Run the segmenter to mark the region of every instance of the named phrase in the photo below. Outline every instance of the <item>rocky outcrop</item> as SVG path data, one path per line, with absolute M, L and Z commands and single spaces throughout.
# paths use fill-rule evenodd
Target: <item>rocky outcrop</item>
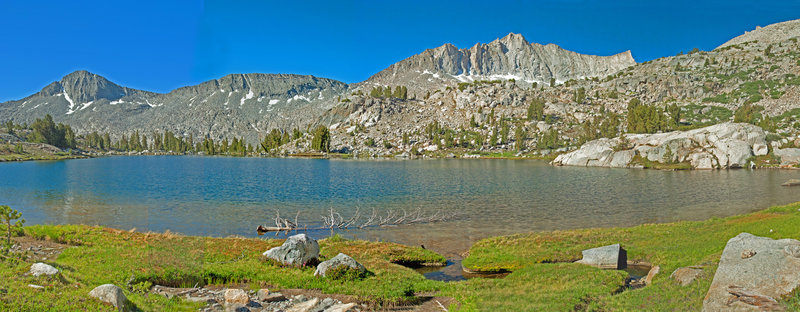
M 292 265 L 296 266 L 305 265 L 310 263 L 318 258 L 320 249 L 317 241 L 309 237 L 305 234 L 298 234 L 288 238 L 281 246 L 273 248 L 263 253 L 263 255 L 287 265 Z
M 338 268 L 343 266 L 361 272 L 365 272 L 366 270 L 364 266 L 351 257 L 343 253 L 339 253 L 338 255 L 328 260 L 322 262 L 318 265 L 314 275 L 319 276 L 325 277 L 327 272 L 332 269 Z
M 742 123 L 724 123 L 694 130 L 652 134 L 625 134 L 625 142 L 618 138 L 609 139 L 605 138 L 588 142 L 575 151 L 560 155 L 551 163 L 558 165 L 607 167 L 626 168 L 636 167 L 635 156 L 639 156 L 653 162 L 686 162 L 696 169 L 721 169 L 746 167 L 748 159 L 754 155 L 754 149 L 766 144 L 765 133 L 762 129 L 754 125 Z M 670 159 L 664 159 L 671 154 Z
M 724 249 L 712 283 L 703 303 L 703 311 L 774 311 L 783 309 L 776 300 L 791 293 L 800 287 L 800 241 L 789 239 L 774 240 L 770 238 L 760 237 L 747 233 L 742 233 L 728 241 Z
M 124 294 L 121 288 L 112 284 L 105 284 L 97 287 L 90 291 L 89 295 L 103 302 L 108 303 L 112 305 L 118 309 L 118 311 L 128 311 L 132 310 L 132 305 Z
M 34 263 L 31 267 L 29 273 L 30 274 L 37 277 L 40 276 L 52 276 L 59 273 L 59 270 L 52 266 L 44 263 Z
M 627 264 L 627 252 L 618 244 L 615 244 L 606 246 L 594 248 L 582 251 L 583 258 L 575 262 L 578 263 L 593 266 L 604 269 L 624 269 Z
M 744 34 L 734 38 L 719 46 L 717 49 L 723 48 L 734 45 L 755 41 L 766 43 L 780 42 L 781 41 L 800 36 L 800 20 L 794 20 L 773 24 L 763 27 L 759 27 L 757 26 L 755 30 L 745 32 Z

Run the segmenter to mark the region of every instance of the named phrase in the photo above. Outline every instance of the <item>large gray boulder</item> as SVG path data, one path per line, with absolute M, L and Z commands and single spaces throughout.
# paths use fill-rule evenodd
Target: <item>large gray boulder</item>
M 343 253 L 339 253 L 338 255 L 334 257 L 319 264 L 314 274 L 316 276 L 320 276 L 325 277 L 328 270 L 344 266 L 357 270 L 361 272 L 365 272 L 366 270 L 364 266 L 351 257 Z
M 668 160 L 676 162 L 688 162 L 694 169 L 710 169 L 741 168 L 747 166 L 749 158 L 757 154 L 763 154 L 763 150 L 766 145 L 766 134 L 762 129 L 752 124 L 740 123 L 723 123 L 707 127 L 686 131 L 678 131 L 666 133 L 648 134 L 625 134 L 625 143 L 619 138 L 603 138 L 586 143 L 577 150 L 557 156 L 552 164 L 556 165 L 631 168 L 635 166 L 632 162 L 636 154 L 650 161 L 661 162 Z M 793 151 L 787 151 L 783 153 L 791 156 L 786 159 L 792 159 Z M 665 159 L 668 150 L 672 153 L 671 159 Z
M 59 273 L 59 270 L 52 266 L 44 263 L 34 263 L 31 267 L 29 273 L 32 275 L 37 277 L 42 275 L 47 276 L 52 276 Z
M 103 302 L 108 303 L 112 305 L 118 309 L 118 311 L 130 311 L 132 306 L 124 294 L 122 289 L 112 284 L 106 284 L 98 286 L 91 291 L 89 293 L 90 296 L 98 299 Z
M 773 154 L 781 158 L 781 165 L 792 165 L 800 163 L 800 148 L 784 148 L 786 149 L 775 148 Z
M 627 252 L 618 244 L 615 244 L 606 246 L 594 248 L 582 251 L 583 258 L 575 262 L 578 263 L 593 266 L 604 269 L 624 269 L 627 265 Z
M 775 301 L 793 292 L 800 286 L 800 241 L 789 239 L 774 240 L 769 238 L 755 236 L 748 233 L 742 233 L 728 241 L 720 259 L 719 266 L 703 304 L 703 311 L 778 311 L 784 309 Z
M 263 253 L 263 255 L 287 265 L 305 265 L 318 258 L 320 249 L 317 241 L 309 237 L 305 234 L 298 234 L 288 238 L 281 246 L 273 248 Z

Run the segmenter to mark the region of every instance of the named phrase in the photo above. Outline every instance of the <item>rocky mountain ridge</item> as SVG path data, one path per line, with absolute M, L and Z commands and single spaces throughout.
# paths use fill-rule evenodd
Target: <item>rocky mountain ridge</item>
M 87 133 L 92 131 L 107 132 L 117 136 L 137 130 L 143 133 L 168 130 L 184 136 L 192 135 L 197 138 L 209 137 L 215 139 L 242 137 L 255 144 L 259 139 L 259 135 L 273 128 L 304 128 L 309 126 L 336 102 L 336 97 L 348 90 L 347 84 L 333 80 L 311 76 L 276 74 L 233 74 L 193 86 L 183 87 L 163 94 L 122 87 L 98 75 L 79 70 L 47 86 L 37 93 L 23 99 L 0 104 L 0 120 L 12 120 L 17 123 L 30 123 L 46 114 L 52 115 L 54 120 L 72 125 L 79 133 Z
M 528 42 L 522 35 L 512 33 L 486 44 L 477 43 L 470 48 L 459 49 L 450 43 L 433 49 L 428 49 L 419 54 L 398 62 L 372 76 L 361 84 L 366 86 L 385 85 L 407 85 L 410 90 L 419 94 L 445 85 L 449 82 L 473 82 L 477 80 L 507 80 L 512 79 L 529 84 L 535 82 L 548 84 L 552 78 L 559 83 L 572 79 L 579 79 L 587 77 L 603 77 L 636 64 L 629 51 L 610 56 L 598 56 L 581 54 L 563 49 L 555 44 L 542 45 Z

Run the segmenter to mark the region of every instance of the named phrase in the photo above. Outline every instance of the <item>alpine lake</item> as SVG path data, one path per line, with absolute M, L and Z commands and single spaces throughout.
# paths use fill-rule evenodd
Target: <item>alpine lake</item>
M 437 160 L 354 160 L 157 156 L 120 156 L 89 159 L 0 163 L 0 203 L 21 211 L 28 224 L 76 224 L 99 225 L 128 230 L 163 232 L 167 230 L 188 235 L 257 237 L 257 225 L 274 226 L 276 214 L 300 223 L 312 237 L 322 238 L 332 234 L 324 228 L 323 216 L 329 216 L 332 210 L 346 220 L 357 213 L 362 217 L 349 228 L 333 231 L 348 238 L 391 241 L 432 249 L 457 262 L 474 241 L 487 237 L 524 232 L 603 227 L 618 227 L 729 216 L 800 201 L 800 190 L 780 185 L 787 180 L 800 176 L 800 172 L 792 170 L 748 170 L 675 171 L 566 167 L 555 167 L 538 160 L 445 159 Z M 428 216 L 446 214 L 448 219 L 438 222 L 359 227 L 371 216 L 403 215 L 412 213 Z M 266 233 L 270 237 L 287 235 L 283 233 Z M 430 274 L 448 274 L 433 270 Z

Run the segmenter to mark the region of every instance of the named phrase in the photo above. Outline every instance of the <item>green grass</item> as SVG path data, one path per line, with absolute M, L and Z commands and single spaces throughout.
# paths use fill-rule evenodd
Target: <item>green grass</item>
M 63 270 L 64 281 L 39 280 L 22 275 L 30 268 L 30 263 L 9 264 L 0 263 L 0 279 L 9 281 L 0 287 L 7 289 L 7 294 L 0 293 L 0 310 L 13 310 L 24 307 L 34 310 L 99 310 L 108 308 L 87 297 L 88 292 L 98 285 L 110 283 L 123 287 L 130 300 L 143 310 L 158 311 L 182 311 L 195 310 L 201 306 L 176 299 L 168 300 L 159 296 L 145 295 L 144 290 L 155 284 L 177 287 L 190 287 L 209 284 L 248 283 L 254 287 L 319 289 L 323 292 L 353 295 L 364 301 L 378 306 L 395 304 L 410 300 L 414 292 L 433 291 L 444 283 L 427 280 L 413 270 L 392 262 L 445 263 L 443 257 L 425 249 L 384 242 L 349 241 L 340 238 L 321 240 L 321 261 L 345 252 L 366 266 L 371 273 L 367 278 L 352 280 L 332 280 L 313 276 L 315 267 L 289 268 L 262 259 L 261 252 L 279 245 L 283 241 L 236 238 L 217 238 L 185 236 L 168 233 L 163 234 L 128 232 L 104 228 L 72 225 L 62 226 L 35 225 L 24 228 L 27 236 L 71 244 L 56 260 L 48 262 Z M 47 285 L 48 290 L 38 291 L 28 288 L 28 284 Z
M 18 144 L 0 144 L 0 162 L 9 161 L 19 161 L 42 160 L 57 160 L 81 158 L 85 158 L 86 156 L 64 152 L 59 152 L 53 153 L 36 148 L 29 144 L 24 143 L 22 145 L 23 149 L 21 153 L 16 149 Z
M 145 293 L 154 284 L 189 287 L 208 284 L 245 283 L 252 289 L 266 287 L 275 290 L 287 288 L 319 289 L 323 292 L 352 295 L 377 307 L 388 306 L 413 300 L 413 294 L 434 293 L 455 298 L 457 302 L 449 307 L 454 311 L 692 311 L 699 310 L 727 240 L 743 232 L 774 238 L 800 238 L 800 202 L 744 215 L 706 220 L 644 225 L 627 228 L 605 228 L 529 233 L 489 238 L 474 243 L 462 265 L 480 271 L 511 271 L 504 279 L 479 278 L 449 283 L 426 280 L 421 274 L 399 264 L 445 263 L 443 257 L 428 250 L 391 243 L 348 240 L 337 235 L 320 241 L 322 261 L 343 251 L 367 267 L 369 274 L 337 279 L 313 277 L 314 267 L 290 268 L 263 259 L 261 252 L 280 244 L 282 240 L 262 239 L 191 237 L 167 233 L 141 233 L 77 225 L 52 226 L 36 225 L 24 228 L 25 234 L 36 239 L 49 240 L 71 245 L 58 258 L 47 262 L 62 270 L 62 277 L 53 279 L 24 276 L 31 263 L 0 262 L 0 310 L 110 311 L 110 307 L 88 297 L 88 292 L 97 285 L 111 283 L 121 286 L 134 305 L 145 311 L 187 311 L 199 309 L 200 305 Z M 651 285 L 640 289 L 623 291 L 627 273 L 614 270 L 602 270 L 572 262 L 580 258 L 582 250 L 619 242 L 628 252 L 628 259 L 660 265 L 661 271 Z M 669 278 L 673 270 L 685 266 L 702 266 L 705 272 L 697 281 L 683 288 Z M 800 293 L 783 299 L 789 310 L 800 306 Z M 28 284 L 45 285 L 45 290 L 33 290 Z
M 602 270 L 578 264 L 539 264 L 524 266 L 503 279 L 473 279 L 459 283 L 451 283 L 442 291 L 443 295 L 451 296 L 460 302 L 462 306 L 453 306 L 451 310 L 472 311 L 570 311 L 578 309 L 586 309 L 592 307 L 597 299 L 611 295 L 624 287 L 626 275 L 624 271 L 608 270 Z
M 642 165 L 646 169 L 669 170 L 691 170 L 692 168 L 691 163 L 687 162 L 665 163 L 656 161 L 651 161 L 645 157 L 639 155 L 635 155 L 630 164 L 635 164 Z
M 490 238 L 478 242 L 469 250 L 469 257 L 462 262 L 464 266 L 473 270 L 495 271 L 505 270 L 514 272 L 510 276 L 537 266 L 552 266 L 551 262 L 570 262 L 581 258 L 581 250 L 620 242 L 628 253 L 628 259 L 648 262 L 661 267 L 661 272 L 650 286 L 640 289 L 626 291 L 616 295 L 606 294 L 594 298 L 591 306 L 601 310 L 622 311 L 654 310 L 673 311 L 690 311 L 699 310 L 726 241 L 742 232 L 774 238 L 800 238 L 800 202 L 791 205 L 776 207 L 754 213 L 726 218 L 716 218 L 704 221 L 649 224 L 628 228 L 589 229 L 521 234 Z M 705 265 L 705 274 L 699 281 L 687 287 L 682 287 L 667 277 L 678 267 Z M 800 301 L 797 295 L 786 299 L 789 304 Z M 574 264 L 566 263 L 562 265 L 578 267 Z M 480 298 L 482 294 L 476 294 L 473 298 Z

